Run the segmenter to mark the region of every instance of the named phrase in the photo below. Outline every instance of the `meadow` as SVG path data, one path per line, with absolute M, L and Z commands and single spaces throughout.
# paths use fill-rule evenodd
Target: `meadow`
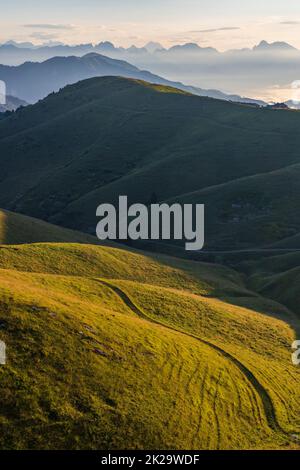
M 1 391 L 0 420 L 0 449 L 295 449 L 299 447 L 300 422 L 299 418 L 300 400 L 298 391 L 300 370 L 291 364 L 290 347 L 295 336 L 294 323 L 296 314 L 286 306 L 250 288 L 244 274 L 220 265 L 197 262 L 115 246 L 100 246 L 82 243 L 43 243 L 0 245 L 0 335 L 7 345 L 8 362 L 0 369 Z M 41 231 L 46 229 L 42 222 Z

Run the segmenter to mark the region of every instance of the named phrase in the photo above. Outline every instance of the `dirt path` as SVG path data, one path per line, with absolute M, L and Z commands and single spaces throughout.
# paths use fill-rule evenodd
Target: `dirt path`
M 278 422 L 274 406 L 271 398 L 268 392 L 255 376 L 242 362 L 220 347 L 191 333 L 187 333 L 186 331 L 176 328 L 152 318 L 143 312 L 122 289 L 112 283 L 105 280 L 96 279 L 97 281 L 114 291 L 135 314 L 144 319 L 174 332 L 179 333 L 194 339 L 217 351 L 221 355 L 226 358 L 238 368 L 247 379 L 260 397 L 263 407 L 266 419 L 269 426 L 272 430 L 278 432 L 286 437 L 291 438 L 293 433 L 290 434 L 284 431 Z

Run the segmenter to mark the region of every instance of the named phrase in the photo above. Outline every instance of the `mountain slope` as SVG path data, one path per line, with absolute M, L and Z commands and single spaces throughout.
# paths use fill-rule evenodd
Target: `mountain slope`
M 12 96 L 7 96 L 6 99 L 6 103 L 4 104 L 0 104 L 0 113 L 3 113 L 7 111 L 14 111 L 20 107 L 21 106 L 25 106 L 28 104 L 24 101 L 19 99 Z
M 93 77 L 110 76 L 119 76 L 133 78 L 148 81 L 153 83 L 176 87 L 200 96 L 207 96 L 219 99 L 235 101 L 242 101 L 262 105 L 266 105 L 263 101 L 244 98 L 237 95 L 231 95 L 223 93 L 217 90 L 204 90 L 200 88 L 185 85 L 176 81 L 171 81 L 147 71 L 138 68 L 123 60 L 119 60 L 95 53 L 90 53 L 80 57 L 73 56 L 65 57 L 53 57 L 41 63 L 35 62 L 27 62 L 18 66 L 8 66 L 0 65 L 0 79 L 5 81 L 8 93 L 11 93 L 25 100 L 30 103 L 33 103 L 60 89 L 67 85 L 75 83 L 81 80 L 88 79 Z
M 0 316 L 1 336 L 8 345 L 8 364 L 0 369 L 2 388 L 0 419 L 0 449 L 134 449 L 167 448 L 171 449 L 296 448 L 298 444 L 293 435 L 299 432 L 299 397 L 296 391 L 300 373 L 290 362 L 289 346 L 295 336 L 289 325 L 289 313 L 284 307 L 245 289 L 240 276 L 230 269 L 129 251 L 123 249 L 71 244 L 32 245 L 1 247 L 0 294 L 1 312 Z
M 267 41 L 263 40 L 257 45 L 253 47 L 253 51 L 258 52 L 274 52 L 272 51 L 281 52 L 279 51 L 287 52 L 285 51 L 299 52 L 296 48 L 285 42 L 281 42 L 277 41 L 272 43 L 268 43 Z
M 96 225 L 95 210 L 101 202 L 117 202 L 118 195 L 127 194 L 130 202 L 149 203 L 154 193 L 158 201 L 169 199 L 184 199 L 191 191 L 193 202 L 207 202 L 209 209 L 209 233 L 216 232 L 210 244 L 216 248 L 229 247 L 231 233 L 236 232 L 231 245 L 236 248 L 274 243 L 299 231 L 298 218 L 292 217 L 299 209 L 292 191 L 298 191 L 299 137 L 300 115 L 296 112 L 254 108 L 195 96 L 176 89 L 115 77 L 106 77 L 87 80 L 68 87 L 33 106 L 22 109 L 0 123 L 0 169 L 2 177 L 0 184 L 0 205 L 5 208 L 94 234 Z M 285 205 L 288 209 L 279 229 L 273 230 L 271 224 L 279 224 Z M 238 213 L 248 207 L 246 226 Z M 261 198 L 255 195 L 257 183 L 260 188 Z M 269 196 L 265 190 L 265 181 L 269 181 Z M 242 190 L 243 198 L 241 203 L 238 195 Z M 216 224 L 225 224 L 220 231 Z M 242 235 L 246 229 L 249 233 L 246 238 Z M 254 216 L 257 223 L 250 225 Z M 250 190 L 242 188 L 245 182 Z M 289 177 L 294 184 L 287 184 Z M 264 222 L 270 227 L 265 231 Z M 224 233 L 224 240 L 217 235 Z
M 246 270 L 249 276 L 249 285 L 263 295 L 276 300 L 282 303 L 295 312 L 298 318 L 298 323 L 296 326 L 298 336 L 300 332 L 300 312 L 298 298 L 299 298 L 300 264 L 300 251 L 293 252 L 270 257 L 255 262 L 247 263 L 242 263 L 242 267 Z
M 142 78 L 142 73 L 135 67 L 124 61 L 120 61 L 96 54 L 91 53 L 81 58 L 72 56 L 70 57 L 54 57 L 42 63 L 37 63 L 27 62 L 17 67 L 0 66 L 0 77 L 6 84 L 8 92 L 13 89 L 17 95 L 31 103 L 45 97 L 52 92 L 58 90 L 68 84 L 74 83 L 80 80 L 90 78 L 97 75 L 101 76 L 110 75 L 122 76 L 136 78 Z
M 111 42 L 105 41 L 96 45 L 86 44 L 71 46 L 61 44 L 52 47 L 22 48 L 18 47 L 14 44 L 7 44 L 0 46 L 0 63 L 10 65 L 22 64 L 27 61 L 41 62 L 57 56 L 82 56 L 89 53 L 99 53 L 114 59 L 123 60 L 130 62 L 140 69 L 152 70 L 151 72 L 177 82 L 192 84 L 203 89 L 222 90 L 230 95 L 234 93 L 240 96 L 247 96 L 269 102 L 278 101 L 288 101 L 293 96 L 293 90 L 287 91 L 287 84 L 293 84 L 300 72 L 299 60 L 300 52 L 292 46 L 284 42 L 278 42 L 270 43 L 262 41 L 252 48 L 235 49 L 221 52 L 212 47 L 207 47 L 195 44 L 188 44 L 176 45 L 167 49 L 154 44 L 154 48 L 140 47 L 131 47 L 127 49 L 122 47 L 115 47 Z M 215 93 L 212 97 L 219 98 Z M 262 76 L 262 66 L 264 71 Z
M 272 247 L 277 248 L 287 248 L 285 249 L 294 248 L 298 248 L 300 245 L 300 234 L 298 233 L 290 237 L 284 239 L 272 245 Z
M 22 215 L 2 210 L 0 210 L 0 244 L 17 244 L 43 242 L 62 242 L 85 243 L 98 243 L 97 239 L 89 235 L 55 226 L 39 220 Z
M 299 232 L 300 208 L 299 204 L 300 196 L 300 163 L 277 170 L 237 179 L 232 181 L 180 196 L 180 203 L 200 203 L 200 201 L 205 204 L 207 213 L 206 224 L 208 247 L 215 248 L 220 247 L 229 248 L 233 247 L 241 249 L 248 247 L 252 244 L 257 247 L 271 244 L 270 248 L 300 248 L 299 236 L 295 235 Z

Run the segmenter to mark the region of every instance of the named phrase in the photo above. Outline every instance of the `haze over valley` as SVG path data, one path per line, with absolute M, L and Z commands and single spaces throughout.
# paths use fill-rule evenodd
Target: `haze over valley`
M 53 45 L 35 46 L 31 43 L 24 44 L 13 41 L 9 41 L 0 46 L 0 64 L 15 66 L 29 61 L 41 62 L 53 57 L 82 56 L 91 53 L 97 53 L 112 58 L 126 61 L 142 70 L 147 70 L 172 81 L 207 89 L 216 89 L 228 94 L 237 94 L 241 96 L 268 102 L 286 101 L 299 98 L 293 87 L 293 83 L 300 78 L 300 51 L 296 48 L 287 43 L 278 41 L 273 43 L 262 41 L 253 47 L 220 52 L 213 47 L 203 47 L 195 43 L 188 43 L 165 48 L 157 42 L 151 42 L 142 47 L 132 46 L 128 48 L 116 47 L 110 41 L 104 41 L 97 44 L 83 44 L 76 46 L 71 46 L 63 44 Z

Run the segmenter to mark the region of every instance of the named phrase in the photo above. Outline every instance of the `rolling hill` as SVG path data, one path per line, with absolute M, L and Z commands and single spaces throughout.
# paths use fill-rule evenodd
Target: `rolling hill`
M 200 263 L 113 246 L 101 246 L 71 243 L 0 245 L 0 335 L 7 345 L 7 364 L 1 367 L 0 449 L 299 449 L 299 370 L 290 362 L 290 346 L 295 336 L 294 328 L 295 314 L 284 306 L 249 289 L 242 274 L 223 266 Z M 24 233 L 30 233 L 31 219 L 20 217 Z M 61 228 L 47 226 L 47 232 L 61 234 Z M 46 224 L 42 223 L 37 227 L 43 236 Z
M 99 73 L 114 75 L 87 79 L 66 87 L 36 103 L 6 115 L 0 122 L 0 215 L 0 340 L 6 342 L 7 362 L 0 366 L 0 450 L 64 449 L 73 450 L 167 449 L 178 450 L 300 449 L 300 369 L 291 363 L 291 346 L 300 333 L 299 287 L 300 277 L 300 209 L 299 202 L 300 156 L 300 114 L 296 111 L 262 108 L 196 96 L 191 89 L 174 88 L 169 82 L 149 83 L 161 79 L 123 62 L 92 54 L 79 58 L 55 58 L 41 64 L 25 64 L 16 70 L 0 67 L 0 73 L 23 73 L 24 83 L 11 82 L 34 100 L 49 93 L 49 82 L 57 90 L 67 83 Z M 137 245 L 98 244 L 95 236 L 97 206 L 104 202 L 114 203 L 126 193 L 130 203 L 159 201 L 206 204 L 206 250 L 223 264 L 198 261 L 162 254 L 158 243 L 155 251 L 137 249 Z M 182 247 L 172 244 L 169 251 L 179 255 Z M 34 69 L 40 87 L 31 78 Z M 261 44 L 260 49 L 269 48 L 270 44 Z
M 59 242 L 99 244 L 97 238 L 78 232 L 59 227 L 56 227 L 48 223 L 22 215 L 3 210 L 0 210 L 0 244 L 18 244 L 44 242 Z
M 20 110 L 0 123 L 0 205 L 6 209 L 19 212 L 74 229 L 94 234 L 96 225 L 95 210 L 101 202 L 116 202 L 118 195 L 127 194 L 130 202 L 150 203 L 154 195 L 157 201 L 174 200 L 207 203 L 207 246 L 212 249 L 232 248 L 239 249 L 270 245 L 292 236 L 300 231 L 298 198 L 299 178 L 299 138 L 300 115 L 295 111 L 263 109 L 195 96 L 178 89 L 120 77 L 105 77 L 86 80 L 70 86 L 34 105 Z
M 255 247 L 266 246 L 272 241 L 270 248 L 300 248 L 300 241 L 297 235 L 299 226 L 297 221 L 300 220 L 300 209 L 298 201 L 300 200 L 299 186 L 300 176 L 300 164 L 294 164 L 277 170 L 241 178 L 180 196 L 180 203 L 195 203 L 201 201 L 206 205 L 207 221 L 207 246 L 211 246 L 211 240 L 214 247 L 220 247 L 228 248 L 233 247 L 248 248 L 251 244 Z
M 255 289 L 263 295 L 274 299 L 284 304 L 293 311 L 298 317 L 299 323 L 296 327 L 299 337 L 300 331 L 300 312 L 298 299 L 299 297 L 300 267 L 300 251 L 295 252 L 285 253 L 255 261 L 241 263 L 242 269 L 246 271 L 249 277 L 249 286 Z

